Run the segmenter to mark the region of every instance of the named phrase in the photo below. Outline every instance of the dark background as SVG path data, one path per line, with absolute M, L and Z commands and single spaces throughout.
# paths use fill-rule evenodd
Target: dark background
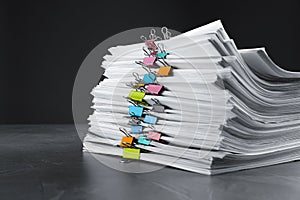
M 182 32 L 187 31 L 215 20 L 221 19 L 228 33 L 235 41 L 239 48 L 260 47 L 264 46 L 271 57 L 279 65 L 287 69 L 295 71 L 300 70 L 300 38 L 300 28 L 299 19 L 300 1 L 244 1 L 174 1 L 119 1 L 114 0 L 102 1 L 85 1 L 81 0 L 63 1 L 11 1 L 0 1 L 0 54 L 0 87 L 1 91 L 0 106 L 0 123 L 72 123 L 72 90 L 77 71 L 86 55 L 97 45 L 108 37 L 128 29 L 149 26 L 164 26 Z

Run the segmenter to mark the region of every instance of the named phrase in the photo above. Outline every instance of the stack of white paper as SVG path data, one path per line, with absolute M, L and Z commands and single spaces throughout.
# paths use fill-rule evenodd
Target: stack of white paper
M 91 93 L 94 97 L 93 104 L 94 113 L 89 117 L 90 125 L 89 132 L 84 141 L 84 148 L 90 152 L 122 157 L 125 149 L 130 147 L 119 145 L 125 135 L 118 129 L 126 130 L 135 140 L 132 144 L 131 149 L 140 149 L 139 156 L 140 160 L 166 165 L 203 174 L 215 174 L 270 165 L 297 160 L 300 159 L 300 73 L 290 72 L 284 70 L 275 65 L 270 59 L 263 48 L 258 49 L 238 50 L 233 42 L 226 33 L 220 21 L 217 21 L 167 40 L 158 41 L 169 54 L 165 60 L 172 69 L 171 75 L 165 77 L 157 76 L 156 81 L 165 88 L 159 95 L 146 94 L 143 99 L 148 105 L 143 104 L 143 114 L 139 119 L 139 124 L 143 130 L 137 134 L 130 131 L 134 120 L 127 109 L 134 104 L 126 98 L 132 89 L 129 85 L 137 76 L 142 77 L 147 73 L 143 67 L 134 61 L 141 61 L 145 57 L 143 49 L 144 43 L 113 47 L 109 49 L 110 55 L 105 56 L 102 65 L 105 70 L 104 74 L 106 78 L 95 87 Z M 153 131 L 161 134 L 158 140 L 148 138 L 149 144 L 138 142 L 140 137 L 146 137 Z M 157 122 L 152 125 L 145 121 L 146 114 L 157 118 Z M 150 68 L 155 73 L 166 64 L 156 61 L 156 67 Z M 165 108 L 163 112 L 158 112 L 152 107 L 159 102 Z

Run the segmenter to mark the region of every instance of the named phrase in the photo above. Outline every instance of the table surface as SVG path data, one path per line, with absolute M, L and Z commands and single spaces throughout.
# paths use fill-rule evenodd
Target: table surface
M 110 169 L 94 159 L 90 154 L 81 152 L 81 142 L 73 125 L 0 125 L 0 200 L 24 199 L 28 200 L 43 199 L 55 200 L 64 199 L 82 199 L 86 200 L 125 199 L 182 199 L 186 200 L 193 199 L 216 200 L 255 199 L 259 200 L 268 199 L 277 200 L 300 199 L 300 162 L 295 162 L 214 176 L 206 176 L 166 167 L 158 171 L 141 174 L 129 174 Z

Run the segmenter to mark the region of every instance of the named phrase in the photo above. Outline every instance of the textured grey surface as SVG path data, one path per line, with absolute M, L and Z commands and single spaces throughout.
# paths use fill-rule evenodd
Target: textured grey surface
M 89 200 L 122 199 L 198 199 L 232 200 L 239 199 L 269 199 L 275 200 L 300 199 L 300 162 L 296 162 L 268 167 L 220 175 L 211 177 L 188 172 L 170 168 L 165 168 L 159 171 L 143 174 L 127 174 L 113 170 L 101 164 L 87 153 L 81 153 L 81 141 L 79 140 L 73 125 L 1 125 L 0 130 L 0 200 L 23 199 L 29 200 L 40 199 L 49 199 L 53 200 L 64 199 L 85 199 Z

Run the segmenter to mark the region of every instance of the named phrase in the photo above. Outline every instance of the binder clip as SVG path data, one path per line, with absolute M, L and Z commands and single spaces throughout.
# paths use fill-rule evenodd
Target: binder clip
M 135 134 L 137 134 L 142 133 L 143 127 L 140 125 L 136 126 L 131 126 L 131 130 L 130 133 Z
M 126 83 L 126 87 L 127 86 L 131 88 L 136 90 L 137 91 L 145 92 L 144 91 L 146 90 L 145 85 L 144 83 L 137 83 L 129 82 L 131 83 Z
M 144 92 L 132 90 L 129 95 L 128 97 L 133 100 L 135 101 L 142 102 L 143 99 L 146 93 Z
M 143 60 L 143 64 L 148 66 L 152 66 L 156 60 L 156 57 L 151 56 L 149 57 L 145 57 Z
M 166 76 L 164 77 L 168 76 L 172 68 L 171 66 L 163 66 L 165 67 L 160 67 L 157 73 L 157 76 Z
M 124 137 L 123 137 L 120 143 L 120 146 L 123 147 L 131 147 L 133 144 L 134 138 L 128 133 L 126 129 L 122 128 L 119 128 L 119 130 L 126 136 Z
M 147 102 L 143 101 L 142 102 L 138 102 L 139 105 L 142 106 L 149 106 L 149 104 Z
M 150 145 L 151 140 L 148 138 L 146 137 L 148 136 L 140 136 L 138 140 L 138 143 L 141 144 L 146 145 Z
M 165 46 L 161 43 L 157 45 L 160 51 L 160 53 L 159 51 L 156 55 L 156 57 L 161 59 L 165 59 L 168 54 L 165 50 L 164 47 Z
M 136 82 L 135 87 L 144 87 L 146 85 L 143 83 L 137 83 Z
M 149 74 L 145 74 L 143 78 L 143 82 L 146 84 L 154 83 L 158 82 L 156 80 L 156 76 L 154 72 L 153 73 L 149 67 L 147 67 L 143 66 L 143 67 L 148 73 Z
M 154 81 L 156 78 L 157 77 L 153 74 L 145 74 L 143 80 L 145 83 L 149 84 L 150 83 L 154 83 Z
M 155 40 L 151 39 L 150 40 L 146 40 L 145 43 L 145 44 L 148 49 L 155 50 L 157 49 L 157 47 L 155 43 Z
M 143 113 L 143 107 L 139 106 L 130 105 L 129 108 L 128 114 L 131 116 L 134 116 L 141 117 Z
M 164 113 L 165 107 L 159 103 L 161 102 L 158 101 L 158 99 L 152 98 L 151 99 L 154 103 L 152 106 L 152 111 L 160 113 Z
M 135 139 L 133 137 L 129 137 L 125 136 L 127 137 L 123 137 L 120 144 L 121 147 L 131 147 L 133 143 L 133 139 Z
M 158 54 L 157 52 L 155 56 L 158 58 L 165 59 L 168 54 L 169 53 L 163 52 L 158 52 Z
M 154 94 L 158 95 L 161 90 L 162 90 L 163 86 L 158 84 L 149 84 L 148 86 L 147 84 L 146 91 L 147 92 L 153 94 Z
M 134 159 L 139 160 L 140 158 L 140 149 L 132 148 L 124 148 L 123 151 L 123 156 L 121 157 L 129 159 Z
M 148 39 L 144 36 L 142 35 L 140 38 L 144 41 L 147 48 L 152 50 L 156 50 L 157 48 L 156 43 L 155 45 L 155 40 L 161 39 L 160 37 L 155 35 L 155 31 L 156 33 L 155 29 L 151 29 L 150 32 L 149 39 Z
M 128 97 L 123 96 L 123 98 L 124 98 L 130 103 L 135 106 L 149 106 L 149 105 L 146 101 L 142 100 L 143 101 L 137 101 L 132 99 L 127 96 Z
M 149 115 L 146 115 L 143 121 L 146 123 L 151 124 L 156 124 L 157 121 L 157 117 Z
M 136 126 L 141 124 L 141 120 L 137 117 L 136 116 L 132 116 L 128 123 L 130 125 Z
M 153 131 L 149 131 L 147 135 L 147 136 L 149 139 L 159 141 L 161 136 L 161 133 Z

